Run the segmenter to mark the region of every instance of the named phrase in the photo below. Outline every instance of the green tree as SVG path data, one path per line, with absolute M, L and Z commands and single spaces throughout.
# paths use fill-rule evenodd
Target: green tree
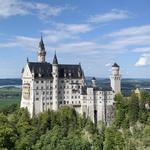
M 134 123 L 138 120 L 139 116 L 139 100 L 137 96 L 136 97 L 135 93 L 132 93 L 131 97 L 129 101 L 129 115 L 128 113 L 129 117 L 129 120 L 132 125 Z

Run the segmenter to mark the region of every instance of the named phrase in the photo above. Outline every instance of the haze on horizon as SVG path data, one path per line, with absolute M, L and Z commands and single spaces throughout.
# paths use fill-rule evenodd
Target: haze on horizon
M 72 1 L 66 0 L 36 0 L 38 1 L 30 0 L 0 0 L 0 53 L 0 78 L 21 78 L 21 71 L 26 62 L 26 58 L 28 57 L 30 61 L 37 61 L 38 44 L 40 40 L 41 31 L 42 32 L 47 54 L 46 60 L 51 63 L 55 50 L 57 51 L 58 61 L 61 63 L 69 63 L 77 64 L 80 62 L 84 70 L 86 76 L 92 76 L 108 78 L 111 70 L 111 66 L 115 61 L 120 65 L 123 78 L 149 78 L 150 74 L 150 8 L 149 10 L 150 0 L 138 0 L 140 1 L 132 0 L 121 1 L 119 0 L 95 0 L 93 1 L 89 0 L 85 1 L 77 0 Z

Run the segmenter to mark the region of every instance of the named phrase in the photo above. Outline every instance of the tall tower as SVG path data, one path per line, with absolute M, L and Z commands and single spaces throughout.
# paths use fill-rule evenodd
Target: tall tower
M 58 62 L 56 54 L 56 52 L 53 59 L 52 68 L 53 82 L 53 97 L 52 95 L 53 101 L 53 105 L 52 109 L 55 110 L 59 109 L 58 108 L 58 78 L 59 80 L 58 73 Z
M 92 87 L 96 87 L 96 78 L 94 76 L 92 79 Z
M 39 47 L 38 56 L 38 62 L 43 63 L 45 62 L 45 58 L 46 54 L 45 48 L 42 36 L 41 34 L 41 39 L 39 43 Z
M 120 67 L 119 66 L 117 63 L 114 63 L 112 66 L 112 73 L 110 77 L 111 85 L 111 86 L 115 93 L 116 94 L 121 92 L 121 76 L 119 72 Z

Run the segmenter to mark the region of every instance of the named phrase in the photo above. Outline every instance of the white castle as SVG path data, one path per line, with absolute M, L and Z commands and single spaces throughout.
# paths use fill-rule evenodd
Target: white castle
M 81 114 L 91 118 L 92 121 L 95 122 L 102 121 L 107 124 L 110 124 L 112 118 L 114 113 L 114 95 L 120 92 L 121 86 L 120 87 L 121 80 L 121 76 L 119 73 L 119 67 L 115 62 L 112 68 L 112 74 L 110 77 L 111 85 L 106 89 L 97 86 L 94 76 L 91 82 L 91 86 L 88 86 L 85 79 L 84 73 L 82 69 L 80 64 L 59 64 L 57 57 L 55 52 L 52 64 L 45 61 L 46 52 L 42 37 L 39 43 L 38 62 L 30 62 L 27 58 L 27 65 L 23 68 L 22 73 L 22 88 L 21 107 L 27 108 L 32 118 L 32 116 L 49 109 L 56 111 L 59 107 L 66 106 L 74 107 L 76 111 Z

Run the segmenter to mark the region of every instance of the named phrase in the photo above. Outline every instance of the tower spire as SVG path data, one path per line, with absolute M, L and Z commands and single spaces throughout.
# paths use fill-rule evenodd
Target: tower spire
M 56 54 L 56 50 L 54 56 L 53 60 L 53 64 L 57 65 L 58 63 L 57 55 Z
M 42 32 L 41 34 L 41 38 L 39 44 L 38 58 L 38 62 L 45 62 L 45 59 L 46 53 L 44 44 L 43 39 Z
M 42 33 L 41 34 L 41 39 L 39 43 L 39 48 L 41 51 L 45 51 L 45 46 L 44 45 Z

